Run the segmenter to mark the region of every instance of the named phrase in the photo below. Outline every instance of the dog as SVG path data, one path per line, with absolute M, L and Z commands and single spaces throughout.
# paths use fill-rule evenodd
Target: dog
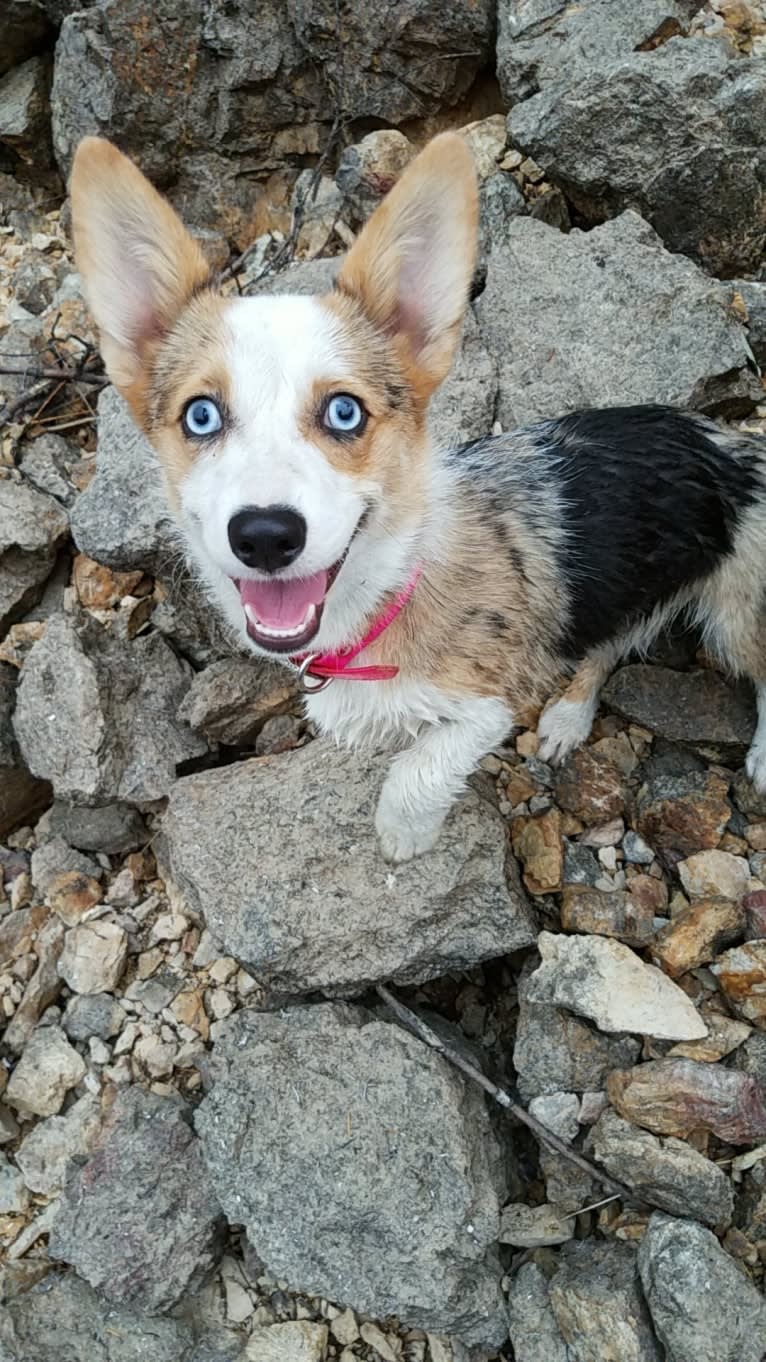
M 169 503 L 207 590 L 246 647 L 297 669 L 317 730 L 349 744 L 389 743 L 397 749 L 383 784 L 375 819 L 383 855 L 404 861 L 433 847 L 448 811 L 482 757 L 507 738 L 519 714 L 550 699 L 563 676 L 571 678 L 561 698 L 542 713 L 538 728 L 541 759 L 558 764 L 588 737 L 604 679 L 622 656 L 647 649 L 668 621 L 682 612 L 702 629 L 705 647 L 726 669 L 753 679 L 759 718 L 745 768 L 759 792 L 766 792 L 766 471 L 763 447 L 696 414 L 655 406 L 580 411 L 449 450 L 435 449 L 428 432 L 428 402 L 451 368 L 474 275 L 479 195 L 470 153 L 459 134 L 443 133 L 418 154 L 355 239 L 327 296 L 223 297 L 198 247 L 172 209 L 125 156 L 103 139 L 87 138 L 78 146 L 71 179 L 76 260 L 98 329 L 106 370 L 160 457 Z

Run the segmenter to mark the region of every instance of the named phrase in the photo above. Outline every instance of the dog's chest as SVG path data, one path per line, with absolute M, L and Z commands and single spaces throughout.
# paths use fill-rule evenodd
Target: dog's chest
M 446 694 L 429 682 L 395 678 L 384 681 L 365 681 L 337 678 L 323 691 L 306 697 L 307 714 L 322 733 L 347 746 L 395 745 L 415 737 L 424 724 L 433 724 L 456 717 L 463 702 Z

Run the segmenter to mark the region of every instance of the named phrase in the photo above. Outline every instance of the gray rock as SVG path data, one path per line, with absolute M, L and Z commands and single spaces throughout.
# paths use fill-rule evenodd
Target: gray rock
M 642 0 L 641 5 L 615 5 L 612 0 L 590 0 L 588 4 L 571 6 L 566 0 L 508 0 L 498 8 L 497 74 L 506 105 L 513 105 L 528 98 L 550 82 L 579 80 L 623 57 L 627 57 L 654 38 L 681 31 L 697 5 L 694 0 Z
M 589 232 L 573 231 L 566 235 L 529 218 L 515 218 L 509 225 L 506 247 L 494 249 L 489 264 L 486 289 L 475 304 L 486 347 L 498 359 L 500 381 L 499 418 L 506 429 L 582 407 L 652 402 L 680 405 L 707 411 L 748 412 L 756 396 L 754 377 L 749 371 L 745 330 L 726 307 L 720 285 L 709 279 L 690 261 L 667 254 L 654 230 L 633 212 L 629 212 Z
M 19 467 L 27 482 L 39 491 L 54 497 L 65 505 L 70 506 L 75 500 L 75 489 L 70 480 L 69 473 L 72 463 L 80 457 L 80 450 L 58 435 L 48 434 L 39 437 L 25 445 Z
M 72 846 L 82 851 L 101 852 L 110 855 L 124 854 L 146 844 L 149 839 L 149 833 L 145 822 L 138 811 L 129 805 L 117 802 L 94 808 L 85 808 L 70 805 L 62 801 L 56 801 L 47 815 L 47 831 L 54 836 L 61 836 Z
M 191 156 L 214 153 L 244 163 L 252 175 L 284 164 L 285 158 L 317 153 L 325 144 L 337 109 L 349 120 L 370 119 L 387 126 L 438 111 L 460 99 L 489 59 L 494 33 L 494 7 L 489 0 L 458 0 L 435 8 L 430 0 L 407 0 L 393 11 L 366 3 L 339 14 L 332 0 L 287 7 L 275 0 L 259 5 L 257 14 L 245 0 L 235 0 L 224 8 L 165 0 L 148 12 L 143 0 L 123 0 L 119 6 L 72 14 L 64 20 L 57 47 L 53 99 L 54 140 L 61 169 L 67 170 L 76 143 L 86 132 L 118 137 L 126 152 L 139 155 L 147 172 L 167 183 L 180 163 Z M 175 61 L 157 62 L 171 31 Z
M 455 446 L 487 434 L 492 428 L 498 387 L 497 368 L 484 343 L 473 311 L 469 309 L 465 320 L 461 344 L 449 375 L 435 396 L 430 407 L 429 424 L 436 443 L 442 447 Z
M 53 877 L 61 873 L 74 871 L 100 879 L 103 874 L 103 870 L 96 861 L 70 846 L 62 836 L 58 835 L 36 848 L 31 857 L 31 876 L 33 885 L 40 896 L 44 896 Z
M 524 1263 L 512 1280 L 509 1288 L 507 1306 L 510 1337 L 516 1362 L 576 1362 L 563 1338 L 550 1302 L 548 1283 L 544 1273 L 535 1262 Z
M 168 566 L 179 556 L 163 491 L 157 456 L 133 422 L 126 405 L 113 387 L 102 392 L 98 400 L 98 436 L 96 474 L 73 508 L 71 522 L 72 535 L 79 551 L 114 569 L 126 571 L 136 569 L 152 571 Z
M 4 1154 L 0 1153 L 0 1216 L 25 1214 L 29 1206 L 29 1192 L 20 1171 Z
M 752 1075 L 766 1088 L 766 1032 L 755 1032 L 746 1039 L 743 1045 L 738 1048 L 734 1056 L 734 1066 L 738 1069 Z
M 16 302 L 34 316 L 39 316 L 50 306 L 55 296 L 57 284 L 57 275 L 55 270 L 38 256 L 21 260 L 11 277 L 11 285 Z M 45 486 L 41 486 L 32 478 L 33 485 L 38 486 L 39 490 L 50 491 L 53 496 L 57 493 Z M 51 440 L 60 440 L 59 436 L 50 436 Z M 18 465 L 22 469 L 23 459 Z
M 595 855 L 587 846 L 572 842 L 564 838 L 564 866 L 562 876 L 562 886 L 573 885 L 583 885 L 594 886 L 603 873 L 602 868 Z
M 691 1221 L 656 1213 L 651 1217 L 639 1250 L 638 1263 L 643 1289 L 658 1337 L 664 1347 L 667 1362 L 748 1362 L 762 1362 L 766 1329 L 766 1301 L 709 1230 Z
M 457 805 L 433 853 L 392 869 L 380 855 L 372 817 L 385 763 L 380 757 L 342 751 L 318 740 L 286 754 L 236 764 L 179 781 L 172 790 L 164 825 L 172 877 L 229 953 L 251 967 L 261 982 L 280 992 L 357 992 L 375 980 L 421 981 L 527 945 L 534 939 L 531 913 L 508 854 L 503 828 L 496 810 L 474 790 Z
M 684 1141 L 670 1137 L 659 1137 L 639 1129 L 623 1119 L 615 1111 L 607 1110 L 592 1128 L 584 1149 L 605 1167 L 609 1174 L 628 1185 L 639 1198 L 672 1214 L 686 1214 L 714 1228 L 726 1228 L 731 1222 L 733 1211 L 733 1191 L 731 1181 L 720 1167 Z
M 16 669 L 5 663 L 0 663 L 0 839 L 16 828 L 32 821 L 50 802 L 51 790 L 48 784 L 33 777 L 22 762 L 13 733 L 12 718 L 15 705 L 18 674 Z
M 615 1242 L 600 1243 L 590 1239 L 564 1245 L 560 1251 L 558 1270 L 550 1285 L 550 1301 L 560 1330 L 569 1348 L 573 1362 L 596 1362 L 610 1357 L 625 1362 L 663 1362 L 662 1352 L 654 1337 L 650 1317 L 641 1294 L 636 1267 L 636 1252 L 632 1246 Z M 682 1362 L 688 1362 L 698 1354 L 691 1352 Z
M 58 798 L 82 804 L 101 804 L 110 800 L 148 801 L 163 797 L 172 782 L 179 763 L 203 755 L 208 746 L 178 719 L 178 708 L 188 687 L 191 671 L 156 634 L 139 637 L 131 643 L 114 636 L 90 617 L 79 620 L 60 614 L 50 621 L 44 637 L 31 648 L 22 675 L 14 720 L 15 733 L 21 752 L 33 773 L 50 781 Z
M 622 845 L 626 861 L 632 864 L 649 865 L 654 861 L 654 852 L 640 836 L 630 828 L 625 834 Z
M 762 370 L 766 368 L 766 282 L 756 282 L 749 280 L 734 280 L 731 285 L 732 291 L 740 294 L 746 306 L 748 317 L 747 323 L 748 337 L 755 358 Z
M 178 1319 L 157 1318 L 140 1310 L 111 1305 L 71 1272 L 64 1275 L 51 1274 L 29 1291 L 7 1301 L 0 1325 L 0 1357 L 7 1362 L 149 1362 L 193 1362 L 191 1331 Z M 6 1344 L 7 1352 L 2 1353 L 2 1344 Z
M 632 664 L 617 670 L 606 683 L 602 695 L 604 703 L 624 718 L 649 729 L 657 735 L 674 742 L 715 747 L 730 756 L 740 754 L 750 743 L 755 725 L 755 708 L 752 688 L 744 683 L 737 685 L 708 669 L 685 672 L 677 672 L 666 667 Z
M 600 1090 L 604 1085 L 608 1074 L 612 1069 L 634 1064 L 640 1052 L 640 1042 L 628 1036 L 604 1036 L 589 1025 L 561 1009 L 531 1001 L 529 995 L 529 972 L 519 980 L 519 1013 L 513 1057 L 521 1099 L 528 1101 L 536 1096 L 564 1091 L 582 1092 Z
M 53 38 L 53 29 L 46 13 L 46 8 L 42 0 L 4 0 L 0 14 L 0 75 L 9 70 L 42 49 Z
M 51 66 L 49 58 L 33 57 L 0 78 L 0 142 L 11 148 L 23 162 L 31 163 L 37 170 L 47 169 L 51 163 L 49 91 L 51 78 Z
M 125 1023 L 127 1015 L 121 1004 L 109 994 L 91 994 L 73 995 L 67 1004 L 62 1021 L 63 1028 L 71 1040 L 78 1042 L 87 1042 L 92 1036 L 106 1041 L 117 1035 Z
M 514 109 L 509 116 L 510 137 L 560 185 L 582 215 L 596 223 L 629 207 L 637 209 L 655 228 L 669 249 L 695 257 L 712 272 L 730 276 L 756 270 L 761 262 L 765 245 L 766 151 L 761 134 L 766 115 L 766 60 L 743 61 L 707 38 L 673 39 L 652 52 L 633 52 L 600 69 L 555 83 Z M 699 128 L 705 127 L 704 147 L 699 142 Z
M 509 172 L 497 171 L 480 185 L 479 202 L 480 215 L 479 222 L 479 236 L 478 265 L 486 267 L 489 255 L 496 244 L 504 245 L 507 239 L 508 225 L 511 219 L 527 212 L 527 204 L 522 192 L 513 176 Z
M 173 648 L 196 667 L 204 667 L 223 658 L 228 660 L 240 655 L 240 645 L 229 632 L 217 604 L 209 598 L 184 565 L 179 565 L 162 581 L 163 597 L 152 612 L 152 628 L 167 639 Z
M 322 1004 L 270 1013 L 243 1012 L 226 1024 L 216 1042 L 211 1064 L 212 1090 L 198 1109 L 196 1123 L 221 1203 L 230 1218 L 244 1224 L 252 1247 L 271 1273 L 301 1290 L 350 1303 L 355 1310 L 380 1318 L 392 1313 L 411 1326 L 490 1349 L 503 1341 L 505 1331 L 499 1287 L 499 1264 L 492 1246 L 498 1235 L 500 1176 L 499 1153 L 482 1095 L 450 1065 L 403 1030 L 360 1009 L 336 1004 Z
M 120 1092 L 103 1124 L 96 1149 L 85 1164 L 70 1168 L 61 1202 L 61 1208 L 50 1235 L 50 1256 L 74 1265 L 76 1271 L 110 1301 L 139 1304 L 150 1311 L 162 1311 L 175 1304 L 185 1290 L 197 1287 L 215 1265 L 223 1223 L 184 1104 L 133 1087 Z
M 56 551 L 68 534 L 68 519 L 65 511 L 54 499 L 21 482 L 5 479 L 0 481 L 0 636 L 41 599 L 45 583 L 54 567 Z
M 86 1155 L 96 1137 L 101 1121 L 100 1101 L 97 1096 L 87 1093 L 68 1109 L 64 1115 L 55 1115 L 38 1123 L 24 1139 L 16 1154 L 16 1161 L 22 1173 L 26 1187 L 33 1192 L 48 1196 L 57 1194 L 63 1186 L 68 1163 L 73 1158 Z
M 277 273 L 264 276 L 250 291 L 256 296 L 269 295 L 280 295 L 286 293 L 304 296 L 327 293 L 333 289 L 338 271 L 342 264 L 342 258 L 332 257 L 293 262 L 289 267 Z
M 254 657 L 237 657 L 214 662 L 196 675 L 179 710 L 179 717 L 212 742 L 236 745 L 250 742 L 267 719 L 300 705 L 299 695 L 292 676 L 283 668 Z
M 129 1000 L 139 1003 L 152 1015 L 159 1015 L 172 1001 L 183 986 L 184 979 L 166 969 L 145 980 L 134 980 L 126 989 L 126 996 Z
M 557 1207 L 549 1204 L 530 1206 L 523 1203 L 505 1205 L 502 1212 L 499 1241 L 517 1247 L 532 1248 L 557 1245 L 570 1240 L 574 1234 L 575 1218 L 563 1219 Z

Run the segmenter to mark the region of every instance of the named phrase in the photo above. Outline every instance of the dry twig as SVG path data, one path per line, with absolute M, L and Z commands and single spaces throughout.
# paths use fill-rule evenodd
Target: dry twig
M 449 1045 L 425 1022 L 394 995 L 383 985 L 377 985 L 376 991 L 398 1020 L 421 1041 L 439 1053 L 476 1083 L 502 1107 L 533 1132 L 536 1137 L 612 1194 L 609 1200 L 618 1198 L 635 1203 L 640 1201 L 631 1190 L 598 1168 L 574 1150 L 511 1098 L 509 1093 L 492 1082 L 482 1071 Z

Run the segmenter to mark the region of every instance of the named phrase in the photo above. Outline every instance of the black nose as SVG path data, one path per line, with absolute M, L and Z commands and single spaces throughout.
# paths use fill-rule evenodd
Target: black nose
M 263 508 L 247 507 L 236 513 L 231 519 L 228 526 L 228 536 L 231 548 L 238 559 L 246 566 L 270 573 L 276 572 L 292 563 L 302 553 L 306 540 L 306 522 L 300 514 L 289 508 L 276 505 Z

